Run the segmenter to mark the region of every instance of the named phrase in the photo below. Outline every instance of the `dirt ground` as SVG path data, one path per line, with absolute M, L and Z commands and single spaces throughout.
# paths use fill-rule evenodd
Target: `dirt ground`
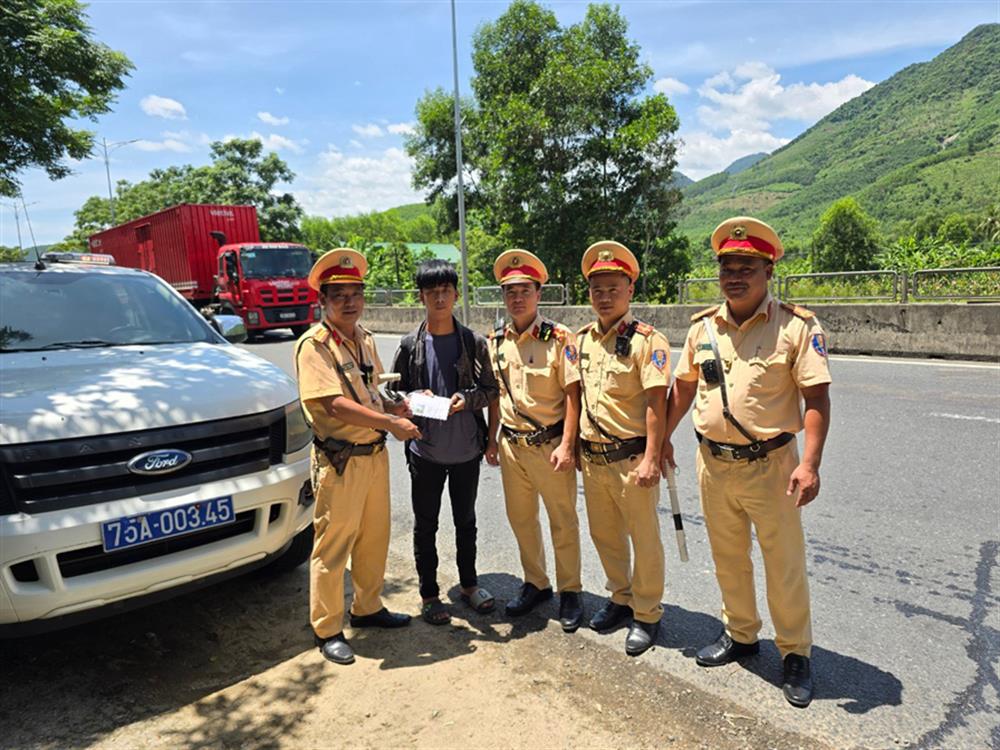
M 482 617 L 456 603 L 452 625 L 437 628 L 416 620 L 408 629 L 348 631 L 358 662 L 346 667 L 328 664 L 313 646 L 307 619 L 307 578 L 305 567 L 283 577 L 246 577 L 142 610 L 61 633 L 0 643 L 0 748 L 247 748 L 256 749 L 341 747 L 496 748 L 819 748 L 814 740 L 787 733 L 622 652 L 623 630 L 599 640 L 563 634 L 557 623 L 534 614 L 511 622 L 499 613 Z M 392 559 L 386 599 L 390 608 L 414 612 L 417 596 L 409 560 Z

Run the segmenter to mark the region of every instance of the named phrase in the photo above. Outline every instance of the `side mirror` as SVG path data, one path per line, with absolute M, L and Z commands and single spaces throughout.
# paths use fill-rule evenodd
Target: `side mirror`
M 241 343 L 247 340 L 248 335 L 243 321 L 238 315 L 214 315 L 211 320 L 213 327 L 229 342 L 235 344 Z

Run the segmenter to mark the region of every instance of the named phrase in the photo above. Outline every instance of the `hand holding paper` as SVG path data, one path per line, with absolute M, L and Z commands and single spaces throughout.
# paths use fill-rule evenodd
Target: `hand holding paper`
M 421 392 L 413 392 L 408 396 L 410 409 L 414 416 L 421 417 L 443 421 L 447 420 L 451 407 L 451 400 L 445 397 L 431 396 Z

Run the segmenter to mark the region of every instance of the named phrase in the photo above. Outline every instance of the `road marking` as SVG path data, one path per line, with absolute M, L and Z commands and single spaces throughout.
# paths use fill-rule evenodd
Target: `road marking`
M 860 355 L 830 355 L 829 359 L 837 361 L 921 366 L 1000 370 L 1000 365 L 983 362 L 950 361 L 946 360 L 932 360 L 901 358 L 876 357 Z
M 1000 424 L 1000 418 L 954 414 L 942 413 L 930 413 L 930 416 L 935 417 L 976 421 L 982 421 Z

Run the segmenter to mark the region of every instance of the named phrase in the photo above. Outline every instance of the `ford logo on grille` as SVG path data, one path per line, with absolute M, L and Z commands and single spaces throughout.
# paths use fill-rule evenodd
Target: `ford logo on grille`
M 161 449 L 140 454 L 131 459 L 126 466 L 131 473 L 142 475 L 155 475 L 171 473 L 180 470 L 192 461 L 192 455 L 185 451 L 177 449 Z

